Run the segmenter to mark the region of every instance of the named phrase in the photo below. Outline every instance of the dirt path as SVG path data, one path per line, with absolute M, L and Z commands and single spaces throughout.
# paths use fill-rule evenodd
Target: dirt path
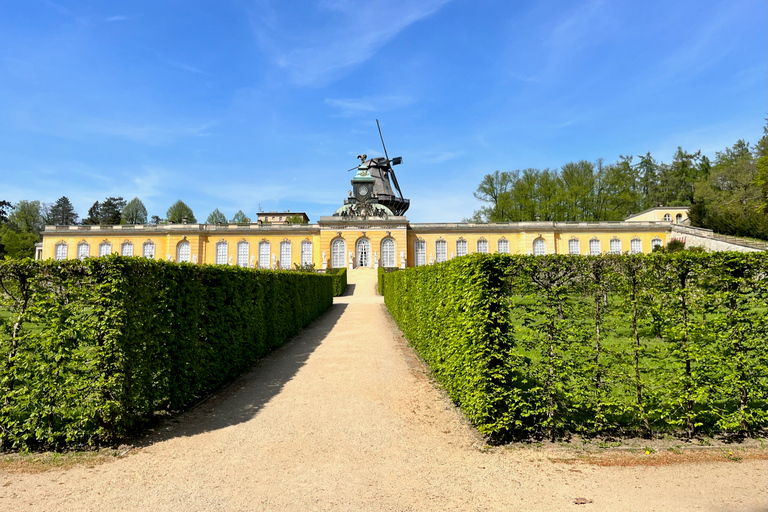
M 176 511 L 181 510 L 393 510 L 658 511 L 765 511 L 768 507 L 768 465 L 767 461 L 717 462 L 663 466 L 608 467 L 551 462 L 551 453 L 521 448 L 488 448 L 428 379 L 415 357 L 402 342 L 374 292 L 376 273 L 367 269 L 350 272 L 351 295 L 338 298 L 330 312 L 286 346 L 219 395 L 181 417 L 132 454 L 105 464 L 32 474 L 0 473 L 0 510 Z M 579 496 L 593 501 L 582 506 L 573 503 Z

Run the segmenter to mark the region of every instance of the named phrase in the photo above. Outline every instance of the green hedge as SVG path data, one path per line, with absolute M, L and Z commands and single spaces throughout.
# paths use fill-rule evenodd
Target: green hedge
M 203 266 L 112 256 L 92 259 L 36 262 L 29 260 L 0 262 L 0 319 L 3 329 L 0 335 L 0 423 L 0 441 L 3 446 L 59 447 L 109 442 L 138 431 L 159 409 L 177 409 L 249 368 L 258 359 L 283 344 L 332 305 L 332 279 L 318 274 L 245 269 L 233 266 Z
M 559 436 L 571 431 L 587 434 L 727 433 L 756 433 L 768 427 L 768 253 L 693 253 L 688 251 L 674 254 L 607 256 L 602 257 L 474 255 L 435 265 L 385 275 L 385 301 L 395 320 L 454 400 L 481 432 L 499 440 L 515 436 Z
M 384 295 L 384 274 L 392 272 L 399 270 L 399 267 L 378 267 L 377 271 L 378 287 L 378 291 L 379 295 Z
M 346 290 L 347 286 L 347 268 L 326 268 L 326 274 L 332 275 L 333 279 L 333 296 L 339 296 L 343 295 Z

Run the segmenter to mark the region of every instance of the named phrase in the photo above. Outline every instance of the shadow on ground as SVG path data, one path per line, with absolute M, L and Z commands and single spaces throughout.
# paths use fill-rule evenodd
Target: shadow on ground
M 330 333 L 348 306 L 344 304 L 334 304 L 330 309 L 285 345 L 262 360 L 251 369 L 191 409 L 162 421 L 147 433 L 145 437 L 133 440 L 131 444 L 138 446 L 146 446 L 179 436 L 190 436 L 246 422 L 256 416 L 266 403 L 281 392 L 286 383 L 290 381 L 305 364 L 308 358 Z
M 356 284 L 348 284 L 347 287 L 342 295 L 343 296 L 350 296 L 354 295 Z

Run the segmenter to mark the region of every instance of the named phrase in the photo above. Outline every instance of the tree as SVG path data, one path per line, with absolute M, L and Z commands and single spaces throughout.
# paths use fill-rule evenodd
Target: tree
M 66 196 L 61 196 L 51 207 L 46 219 L 46 223 L 56 225 L 72 225 L 77 223 L 78 217 L 71 202 Z
M 193 223 L 197 222 L 194 216 L 192 209 L 181 200 L 177 200 L 168 210 L 166 214 L 166 218 L 169 223 L 180 223 L 184 222 Z
M 222 224 L 227 223 L 226 217 L 224 215 L 217 207 L 208 217 L 206 220 L 206 224 Z
M 250 218 L 247 217 L 242 210 L 238 210 L 238 211 L 230 221 L 232 223 L 240 224 L 245 223 L 250 223 Z
M 37 237 L 43 229 L 45 225 L 45 220 L 42 211 L 42 206 L 40 202 L 36 200 L 33 201 L 21 200 L 14 206 L 13 210 L 8 217 L 8 223 L 12 229 L 18 232 L 34 233 Z
M 141 200 L 137 197 L 135 197 L 122 208 L 121 217 L 121 224 L 147 224 L 147 209 Z
M 152 217 L 151 215 L 150 223 L 156 225 L 157 225 L 164 222 L 164 219 L 162 219 L 157 215 L 153 215 Z
M 286 223 L 289 224 L 307 224 L 307 221 L 304 216 L 297 215 L 293 215 L 286 218 Z
M 101 224 L 101 206 L 99 201 L 95 201 L 88 211 L 88 216 L 82 220 L 82 225 L 97 225 Z
M 511 212 L 508 211 L 509 201 L 509 193 L 513 180 L 513 176 L 508 172 L 501 172 L 497 170 L 492 174 L 485 175 L 474 194 L 476 198 L 490 205 L 481 209 L 481 216 L 486 218 L 489 222 L 503 222 L 507 220 Z
M 107 225 L 121 224 L 121 218 L 122 210 L 126 205 L 125 200 L 121 197 L 108 197 L 101 203 L 100 212 L 100 224 Z
M 35 254 L 35 244 L 38 240 L 38 236 L 32 232 L 20 232 L 14 231 L 9 225 L 3 225 L 0 229 L 0 257 L 7 256 L 11 258 L 33 258 Z
M 8 214 L 13 208 L 12 204 L 8 201 L 2 200 L 0 203 L 0 224 L 5 224 L 8 220 Z

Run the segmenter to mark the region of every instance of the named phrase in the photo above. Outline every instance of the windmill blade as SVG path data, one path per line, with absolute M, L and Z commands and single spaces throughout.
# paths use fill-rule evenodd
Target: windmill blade
M 393 182 L 394 185 L 399 194 L 401 199 L 403 199 L 403 195 L 399 186 L 394 170 L 390 167 L 389 171 L 391 175 Z
M 389 164 L 389 160 L 386 148 L 380 127 L 379 121 L 377 118 L 376 121 L 380 137 L 387 161 L 388 165 Z

